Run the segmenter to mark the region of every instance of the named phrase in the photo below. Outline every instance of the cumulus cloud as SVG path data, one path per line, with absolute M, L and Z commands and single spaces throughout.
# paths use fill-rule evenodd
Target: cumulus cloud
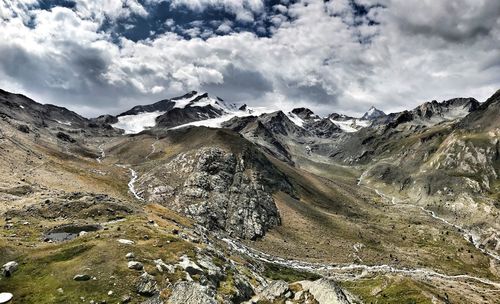
M 372 105 L 389 112 L 415 106 L 423 101 L 461 96 L 471 96 L 483 99 L 500 87 L 500 5 L 494 1 L 478 0 L 425 1 L 419 0 L 341 0 L 324 2 L 320 0 L 300 0 L 292 4 L 286 2 L 267 9 L 262 0 L 175 0 L 170 2 L 170 7 L 200 13 L 214 8 L 223 9 L 234 14 L 234 19 L 189 21 L 189 27 L 181 27 L 182 20 L 173 15 L 160 24 L 167 30 L 138 41 L 128 39 L 115 29 L 122 22 L 135 27 L 134 19 L 140 18 L 155 23 L 153 10 L 163 1 L 112 0 L 106 1 L 78 0 L 73 7 L 41 7 L 36 0 L 12 1 L 1 0 L 0 7 L 0 87 L 26 93 L 41 101 L 63 105 L 89 116 L 121 112 L 128 107 L 182 94 L 192 89 L 207 90 L 229 101 L 259 106 L 272 104 L 288 109 L 295 106 L 307 106 L 321 114 L 336 112 L 359 115 Z M 259 24 L 260 32 L 236 28 L 236 21 Z

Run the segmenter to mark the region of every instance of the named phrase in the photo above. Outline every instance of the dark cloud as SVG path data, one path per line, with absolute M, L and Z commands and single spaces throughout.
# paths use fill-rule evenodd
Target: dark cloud
M 257 100 L 267 93 L 272 92 L 273 88 L 271 80 L 266 79 L 264 75 L 257 71 L 251 71 L 238 68 L 231 64 L 223 71 L 224 82 L 221 84 L 210 84 L 203 87 L 203 90 L 210 92 L 227 100 L 238 103 L 250 100 Z
M 437 37 L 453 43 L 461 43 L 479 39 L 492 34 L 494 29 L 498 29 L 500 20 L 500 1 L 475 1 L 451 0 L 439 2 L 414 1 L 402 2 L 398 4 L 392 14 L 401 30 L 409 34 L 423 35 L 425 37 Z

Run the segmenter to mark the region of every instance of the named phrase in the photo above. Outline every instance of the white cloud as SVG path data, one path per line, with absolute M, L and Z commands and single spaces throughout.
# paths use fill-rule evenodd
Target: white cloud
M 9 16 L 0 22 L 0 85 L 25 92 L 46 101 L 85 110 L 87 115 L 118 112 L 133 105 L 180 94 L 192 89 L 209 89 L 229 100 L 249 103 L 257 106 L 273 104 L 289 108 L 293 106 L 309 106 L 320 113 L 341 112 L 360 114 L 373 104 L 385 111 L 401 110 L 433 98 L 440 99 L 462 96 L 485 98 L 497 89 L 500 82 L 500 6 L 493 1 L 452 0 L 444 2 L 413 0 L 403 1 L 384 1 L 385 7 L 372 8 L 367 16 L 381 25 L 369 25 L 367 17 L 357 16 L 347 1 L 331 1 L 326 4 L 319 0 L 300 1 L 287 7 L 286 12 L 292 19 L 285 19 L 283 6 L 275 9 L 282 13 L 274 15 L 279 27 L 274 27 L 272 37 L 261 37 L 249 32 L 232 33 L 233 23 L 229 21 L 219 24 L 216 32 L 229 34 L 215 37 L 200 24 L 187 32 L 194 38 L 187 40 L 171 31 L 142 41 L 134 42 L 123 37 L 117 42 L 112 40 L 111 33 L 100 31 L 104 18 L 118 19 L 147 14 L 146 9 L 136 1 L 126 0 L 84 0 L 73 9 L 58 7 L 48 11 L 29 7 L 37 3 L 15 6 L 23 13 L 13 14 L 3 9 L 2 14 Z M 253 15 L 263 10 L 263 1 L 200 0 L 196 1 L 176 0 L 171 5 L 203 10 L 210 6 L 223 7 L 235 13 L 241 12 Z M 356 0 L 358 4 L 373 5 L 382 1 Z M 33 25 L 28 28 L 24 18 L 33 18 Z M 172 20 L 167 22 L 172 28 L 177 23 Z M 0 7 L 5 8 L 5 0 Z

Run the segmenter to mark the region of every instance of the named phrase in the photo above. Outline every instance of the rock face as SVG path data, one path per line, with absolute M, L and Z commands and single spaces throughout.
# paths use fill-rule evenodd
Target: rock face
M 210 291 L 206 287 L 194 282 L 177 282 L 173 287 L 172 293 L 167 302 L 169 304 L 214 304 L 217 302 L 213 299 L 213 295 L 209 294 Z
M 290 185 L 283 178 L 267 176 L 266 170 L 271 174 L 278 174 L 271 169 L 272 165 L 260 154 L 256 155 L 251 151 L 243 151 L 238 155 L 218 147 L 207 147 L 198 151 L 189 153 L 182 153 L 165 165 L 156 168 L 156 174 L 141 176 L 140 183 L 148 186 L 145 192 L 149 201 L 163 204 L 176 210 L 180 210 L 207 228 L 213 230 L 220 229 L 226 231 L 232 236 L 253 239 L 263 236 L 268 229 L 280 223 L 280 217 L 271 195 L 273 190 L 283 188 L 290 192 Z M 169 173 L 174 173 L 177 178 L 173 179 L 166 178 Z

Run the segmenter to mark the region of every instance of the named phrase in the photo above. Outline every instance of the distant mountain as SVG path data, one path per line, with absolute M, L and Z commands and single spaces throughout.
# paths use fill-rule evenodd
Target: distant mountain
M 170 128 L 198 121 L 220 117 L 226 114 L 236 111 L 236 106 L 224 103 L 223 99 L 210 97 L 207 93 L 201 93 L 193 91 L 182 96 L 169 99 L 162 100 L 152 104 L 136 106 L 116 116 L 113 126 L 117 128 L 124 129 L 126 133 L 137 133 L 143 130 L 154 127 L 163 127 Z
M 321 119 L 318 115 L 314 114 L 315 113 L 311 110 L 307 108 L 302 108 L 296 108 L 291 111 L 291 113 L 295 115 L 301 119 L 307 121 L 309 121 L 317 119 Z
M 17 302 L 35 303 L 61 301 L 75 304 L 83 297 L 101 302 L 174 303 L 248 303 L 318 303 L 423 302 L 435 299 L 444 303 L 495 303 L 499 277 L 500 243 L 498 216 L 500 212 L 500 90 L 481 105 L 471 97 L 429 102 L 410 110 L 374 117 L 376 110 L 362 119 L 334 113 L 324 118 L 306 107 L 286 111 L 230 105 L 205 93 L 194 92 L 151 104 L 137 106 L 117 116 L 104 115 L 90 120 L 62 107 L 40 104 L 24 96 L 0 91 L 0 211 L 3 232 L 0 236 L 4 289 L 15 296 Z M 79 272 L 59 271 L 62 261 Z M 73 294 L 72 287 L 91 284 Z M 111 124 L 135 135 L 125 135 Z M 45 288 L 48 277 L 53 288 Z
M 498 133 L 500 128 L 500 89 L 495 94 L 490 97 L 487 101 L 482 104 L 477 103 L 476 99 L 469 100 L 469 102 L 463 102 L 465 110 L 470 112 L 466 117 L 459 122 L 458 127 L 462 129 L 475 130 L 492 131 Z
M 74 112 L 62 107 L 49 104 L 40 104 L 25 96 L 20 94 L 15 94 L 0 90 L 0 114 L 10 118 L 30 123 L 35 126 L 42 127 L 54 126 L 57 125 L 69 128 L 79 128 L 84 127 L 90 123 L 90 121 Z
M 387 115 L 383 112 L 384 111 L 379 110 L 373 106 L 360 118 L 363 120 L 373 120 L 382 117 Z

